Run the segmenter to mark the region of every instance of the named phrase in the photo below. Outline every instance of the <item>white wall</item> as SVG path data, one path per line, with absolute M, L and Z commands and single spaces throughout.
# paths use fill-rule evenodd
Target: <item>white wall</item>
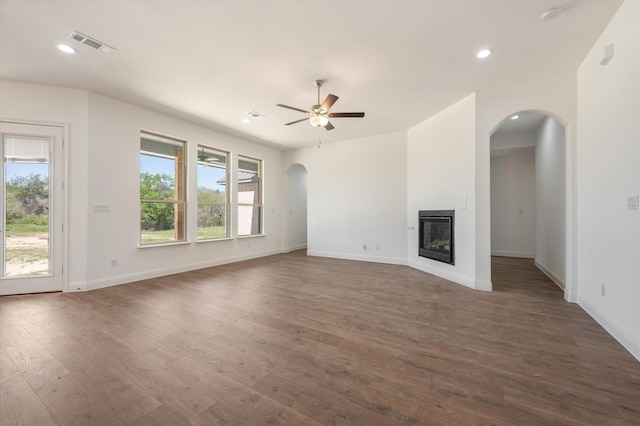
M 279 216 L 282 203 L 282 152 L 277 150 L 243 140 L 91 92 L 89 98 L 89 205 L 108 204 L 112 207 L 110 213 L 89 213 L 87 285 L 89 289 L 250 258 L 278 253 L 283 249 Z M 139 142 L 141 128 L 187 140 L 187 165 L 197 163 L 197 144 L 204 144 L 231 152 L 234 172 L 238 153 L 263 160 L 264 172 L 264 237 L 245 238 L 195 243 L 197 212 L 193 203 L 196 199 L 196 167 L 188 167 L 187 222 L 187 237 L 190 243 L 181 245 L 139 248 Z M 235 235 L 235 209 L 231 209 L 232 235 Z M 114 269 L 110 265 L 110 259 L 118 259 L 118 266 Z M 233 183 L 230 191 L 232 200 L 237 199 Z
M 535 147 L 536 143 L 536 137 L 535 133 L 529 132 L 520 132 L 518 133 L 511 133 L 493 134 L 490 138 L 490 147 L 491 151 L 510 149 L 517 148 Z
M 308 214 L 307 205 L 307 171 L 301 164 L 293 164 L 287 171 L 288 189 L 287 187 L 288 199 L 288 245 L 287 249 L 291 250 L 307 249 L 307 218 Z
M 68 263 L 68 277 L 71 282 L 84 281 L 87 273 L 88 181 L 88 95 L 87 91 L 66 89 L 0 80 L 0 118 L 9 119 L 60 124 L 68 125 L 69 136 L 66 142 L 68 151 L 68 162 L 66 166 L 69 178 L 66 185 L 68 197 L 67 204 L 67 238 L 69 257 L 72 261 Z
M 576 140 L 574 128 L 576 120 L 576 86 L 574 73 L 566 73 L 524 82 L 481 90 L 476 95 L 476 143 L 475 148 L 476 222 L 476 280 L 490 281 L 491 271 L 490 255 L 491 245 L 490 227 L 491 223 L 490 200 L 490 136 L 505 118 L 515 113 L 530 111 L 552 116 L 566 127 L 566 162 L 565 166 L 567 191 L 567 206 L 566 213 L 567 223 L 573 224 L 566 229 L 567 236 L 566 257 L 571 267 L 566 272 L 566 281 L 565 296 L 567 300 L 575 301 L 577 284 L 574 279 L 576 266 L 575 257 L 576 248 L 575 231 L 575 176 Z
M 578 209 L 579 283 L 578 303 L 595 318 L 640 360 L 640 211 L 627 209 L 628 195 L 640 194 L 640 1 L 626 1 L 621 7 L 578 70 Z M 599 65 L 605 46 L 614 42 L 614 57 L 607 66 Z M 606 286 L 604 296 L 601 289 L 602 284 Z
M 536 189 L 535 152 L 533 147 L 492 151 L 491 158 L 491 251 L 493 256 L 502 256 L 528 258 L 535 258 L 536 234 Z M 493 147 L 493 138 L 491 142 Z
M 407 178 L 405 170 L 406 160 L 406 134 L 403 132 L 322 145 L 318 148 L 314 146 L 285 152 L 284 171 L 293 163 L 302 164 L 308 171 L 308 232 L 307 253 L 311 255 L 400 264 L 406 264 L 406 194 Z
M 412 128 L 408 131 L 407 164 L 407 222 L 409 226 L 407 245 L 408 265 L 472 288 L 490 289 L 475 279 L 475 183 L 475 95 L 471 95 Z M 418 241 L 419 235 L 418 210 L 455 210 L 455 265 L 451 265 L 418 256 Z M 466 194 L 466 210 L 462 208 L 462 194 Z
M 535 152 L 535 166 L 537 210 L 536 229 L 536 249 L 535 264 L 550 278 L 563 289 L 565 285 L 565 129 L 558 121 L 551 117 L 547 117 L 540 126 L 536 133 L 537 140 Z
M 68 212 L 67 228 L 69 237 L 67 290 L 91 289 L 203 267 L 281 252 L 283 248 L 280 214 L 282 203 L 282 152 L 246 141 L 107 97 L 84 91 L 1 81 L 0 116 L 7 119 L 52 122 L 68 124 L 70 133 L 68 143 L 69 151 L 67 192 Z M 194 243 L 196 231 L 196 209 L 189 205 L 187 211 L 189 244 L 151 248 L 138 248 L 139 234 L 139 141 L 141 128 L 179 137 L 188 140 L 188 154 L 191 165 L 196 162 L 198 142 L 232 152 L 234 164 L 238 154 L 244 154 L 264 160 L 264 227 L 266 236 L 210 242 Z M 109 213 L 94 213 L 91 207 L 96 204 L 109 204 Z M 188 203 L 196 199 L 196 187 L 189 184 Z M 195 181 L 195 167 L 189 169 L 188 184 Z M 110 267 L 111 259 L 117 259 L 118 267 Z

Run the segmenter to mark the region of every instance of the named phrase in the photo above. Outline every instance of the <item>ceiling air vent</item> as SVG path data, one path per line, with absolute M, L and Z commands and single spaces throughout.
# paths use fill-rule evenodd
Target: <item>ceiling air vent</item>
M 247 112 L 246 115 L 252 118 L 256 119 L 260 119 L 265 118 L 265 116 L 255 111 L 249 111 L 251 112 Z
M 100 51 L 104 53 L 110 53 L 116 49 L 112 47 L 100 42 L 81 33 L 74 31 L 69 36 L 69 38 L 89 46 Z

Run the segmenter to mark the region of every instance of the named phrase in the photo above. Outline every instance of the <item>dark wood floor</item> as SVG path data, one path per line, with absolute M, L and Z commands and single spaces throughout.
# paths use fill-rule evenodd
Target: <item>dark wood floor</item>
M 578 306 L 563 301 L 562 292 L 535 268 L 530 260 L 498 258 L 493 261 L 494 293 L 473 291 L 406 267 L 311 257 L 296 252 L 83 293 L 46 294 L 0 298 L 0 424 L 5 425 L 85 425 L 346 424 L 379 425 L 408 424 L 449 425 L 640 424 L 640 364 Z

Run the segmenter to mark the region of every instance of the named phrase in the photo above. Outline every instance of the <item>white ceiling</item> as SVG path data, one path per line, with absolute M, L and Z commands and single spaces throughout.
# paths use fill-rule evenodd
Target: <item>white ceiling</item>
M 517 133 L 535 133 L 546 117 L 546 116 L 538 113 L 524 112 L 520 112 L 517 114 L 513 114 L 518 116 L 518 118 L 513 120 L 509 117 L 505 118 L 492 135 L 492 137 L 512 134 Z
M 0 78 L 4 79 L 91 90 L 249 139 L 287 149 L 317 144 L 318 131 L 305 122 L 286 127 L 282 124 L 304 117 L 301 113 L 274 106 L 279 102 L 307 110 L 316 100 L 315 79 L 326 80 L 320 96 L 332 93 L 340 97 L 331 111 L 366 111 L 366 118 L 333 118 L 334 130 L 319 129 L 323 143 L 340 141 L 405 130 L 478 89 L 575 70 L 620 5 L 621 0 L 572 0 L 278 1 L 154 1 L 110 1 L 0 0 Z M 74 29 L 118 49 L 108 55 L 66 38 Z M 544 9 L 560 5 L 564 11 L 557 19 L 543 23 L 538 16 Z M 79 51 L 71 57 L 54 48 L 59 42 L 68 42 Z M 481 47 L 492 47 L 496 52 L 486 60 L 475 59 L 475 53 Z M 247 112 L 255 110 L 266 117 L 248 124 L 240 122 Z

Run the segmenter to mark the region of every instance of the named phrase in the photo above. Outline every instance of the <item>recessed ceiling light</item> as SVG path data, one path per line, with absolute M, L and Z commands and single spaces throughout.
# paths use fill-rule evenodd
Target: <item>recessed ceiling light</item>
M 248 124 L 252 121 L 248 118 L 243 118 L 241 121 L 246 124 Z
M 476 56 L 478 59 L 482 59 L 487 57 L 491 55 L 493 53 L 493 49 L 483 49 L 479 51 L 478 52 Z
M 519 115 L 514 115 L 510 117 L 511 120 L 515 120 L 519 118 Z
M 76 53 L 77 51 L 77 50 L 70 46 L 65 44 L 59 44 L 58 43 L 57 48 L 63 52 L 70 54 Z

